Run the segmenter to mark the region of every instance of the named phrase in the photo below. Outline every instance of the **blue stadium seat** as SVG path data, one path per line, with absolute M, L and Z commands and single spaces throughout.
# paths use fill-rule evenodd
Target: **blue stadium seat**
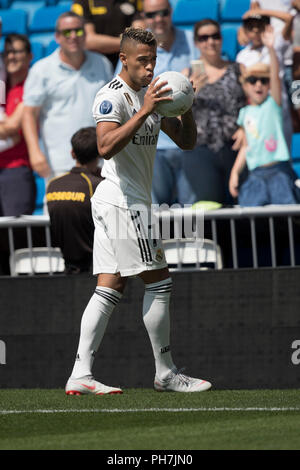
M 222 40 L 222 53 L 226 55 L 229 60 L 234 61 L 236 57 L 238 51 L 237 30 L 238 30 L 237 26 L 233 24 L 221 24 Z
M 300 178 L 300 133 L 294 133 L 292 139 L 292 145 L 291 149 L 292 165 L 294 170 L 299 178 Z
M 45 52 L 45 56 L 47 56 L 51 54 L 56 50 L 59 45 L 55 40 L 52 40 L 48 45 L 46 48 Z
M 68 7 L 69 11 L 70 10 L 73 2 L 69 0 L 58 0 L 57 5 L 62 6 L 62 5 Z
M 27 13 L 22 10 L 0 10 L 0 15 L 2 19 L 2 34 L 5 36 L 11 33 L 27 34 Z
M 29 26 L 29 33 L 37 33 L 53 31 L 55 30 L 55 25 L 56 21 L 60 14 L 70 10 L 68 5 L 55 5 L 57 6 L 52 6 L 40 8 L 35 12 L 32 20 Z
M 33 215 L 43 215 L 43 209 L 45 193 L 45 180 L 36 173 L 34 173 L 34 175 L 36 186 L 36 194 L 35 209 L 33 213 Z
M 54 40 L 54 32 L 46 32 L 44 33 L 34 33 L 30 34 L 30 40 L 36 42 L 40 42 L 43 46 L 45 50 L 48 46 L 50 42 Z
M 250 0 L 221 0 L 220 11 L 220 16 L 221 22 L 225 22 L 237 21 L 241 22 L 242 17 L 245 12 L 250 9 Z
M 36 62 L 44 57 L 44 47 L 42 43 L 35 41 L 29 41 L 31 42 L 31 46 L 33 57 L 31 64 L 32 65 Z
M 292 142 L 291 155 L 292 159 L 294 160 L 298 159 L 300 163 L 300 133 L 294 133 L 292 138 Z
M 298 177 L 300 180 L 300 163 L 294 162 L 293 162 L 292 166 Z
M 29 0 L 13 0 L 10 7 L 12 9 L 20 9 L 26 11 L 28 16 L 28 23 L 30 23 L 36 10 L 42 7 L 46 6 L 46 0 L 35 0 L 37 1 L 32 0 L 28 1 Z
M 3 9 L 8 9 L 10 7 L 11 1 L 12 0 L 0 0 L 0 8 Z
M 218 0 L 201 1 L 197 0 L 179 0 L 177 4 L 175 5 L 173 13 L 173 22 L 175 25 L 179 25 L 194 24 L 198 21 L 205 18 L 210 18 L 218 21 Z

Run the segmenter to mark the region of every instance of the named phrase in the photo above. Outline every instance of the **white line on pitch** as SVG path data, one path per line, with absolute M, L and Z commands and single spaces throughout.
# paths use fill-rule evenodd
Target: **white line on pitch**
M 275 412 L 296 411 L 300 411 L 300 407 L 229 407 L 202 407 L 200 408 L 165 408 L 123 409 L 46 409 L 24 410 L 0 410 L 0 415 L 21 414 L 37 414 L 74 413 L 130 413 L 153 412 L 169 412 L 173 413 L 190 412 L 261 412 Z

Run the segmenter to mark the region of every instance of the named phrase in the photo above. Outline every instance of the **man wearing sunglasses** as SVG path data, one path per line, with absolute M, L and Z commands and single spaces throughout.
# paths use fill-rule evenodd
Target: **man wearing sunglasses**
M 99 88 L 107 83 L 112 77 L 112 66 L 108 59 L 100 54 L 85 50 L 85 43 L 84 20 L 73 12 L 65 12 L 57 20 L 55 37 L 60 47 L 49 56 L 35 63 L 30 72 L 25 84 L 24 103 L 24 132 L 33 169 L 42 177 L 48 177 L 60 175 L 68 171 L 72 164 L 70 141 L 72 136 L 79 128 L 95 126 L 90 111 L 92 107 L 94 98 Z M 39 129 L 43 145 L 43 152 L 40 146 Z
M 194 44 L 192 32 L 176 29 L 172 23 L 172 9 L 168 0 L 144 0 L 142 14 L 144 18 L 147 29 L 151 30 L 155 36 L 158 44 L 157 51 L 157 58 L 155 70 L 155 75 L 157 76 L 166 71 L 175 71 L 180 72 L 184 69 L 190 66 L 191 60 L 198 58 L 198 52 Z M 171 205 L 176 202 L 182 205 L 189 203 L 190 190 L 189 186 L 184 177 L 182 166 L 183 152 L 161 131 L 159 138 L 156 157 L 154 167 L 154 173 L 152 191 L 152 195 L 153 203 L 160 204 L 164 203 Z

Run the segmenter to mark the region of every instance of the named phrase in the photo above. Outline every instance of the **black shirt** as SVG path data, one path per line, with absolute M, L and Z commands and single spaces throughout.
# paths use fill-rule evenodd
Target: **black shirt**
M 87 170 L 81 167 L 73 167 L 70 172 L 59 177 L 52 179 L 49 183 L 46 192 L 47 202 L 51 225 L 52 246 L 60 247 L 65 260 L 66 268 L 73 266 L 80 271 L 88 271 L 92 263 L 92 257 L 94 226 L 92 218 L 90 200 L 97 186 L 102 180 L 102 178 L 93 174 Z
M 134 15 L 137 10 L 141 10 L 141 0 L 73 0 L 72 11 L 84 17 L 87 23 L 94 23 L 96 34 L 103 34 L 118 37 L 123 32 L 126 27 L 130 26 Z M 111 61 L 114 67 L 116 66 L 119 54 L 115 53 L 113 54 L 106 54 L 107 58 Z

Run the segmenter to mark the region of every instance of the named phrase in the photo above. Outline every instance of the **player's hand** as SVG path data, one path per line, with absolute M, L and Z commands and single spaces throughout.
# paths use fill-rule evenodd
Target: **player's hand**
M 162 96 L 167 92 L 173 90 L 169 87 L 165 87 L 168 83 L 167 81 L 163 81 L 158 84 L 156 84 L 160 77 L 157 77 L 149 86 L 147 91 L 144 97 L 144 103 L 142 107 L 147 114 L 151 114 L 155 109 L 156 106 L 162 101 L 172 101 L 172 97 L 168 96 Z
M 236 171 L 232 171 L 230 176 L 229 183 L 229 191 L 233 198 L 237 198 L 239 193 L 238 190 L 239 180 L 239 176 L 237 172 Z
M 33 171 L 35 171 L 40 176 L 44 178 L 50 176 L 51 172 L 51 170 L 49 166 L 45 156 L 42 152 L 37 152 L 39 153 L 36 153 L 32 156 L 30 156 L 30 161 Z

